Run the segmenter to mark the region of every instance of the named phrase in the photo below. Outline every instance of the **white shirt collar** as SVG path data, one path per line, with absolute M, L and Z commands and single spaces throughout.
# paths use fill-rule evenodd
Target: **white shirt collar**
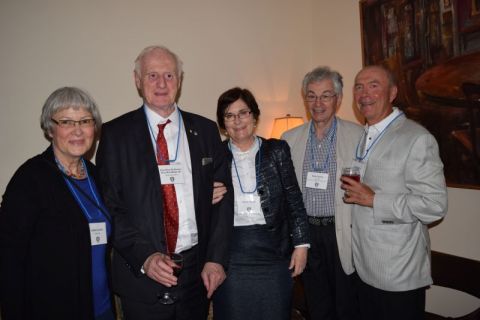
M 393 111 L 385 118 L 378 123 L 375 124 L 370 126 L 367 123 L 365 126 L 365 130 L 368 132 L 373 132 L 377 133 L 381 132 L 390 124 L 393 119 L 397 117 L 400 113 L 400 111 L 397 107 L 393 107 Z
M 179 116 L 179 112 L 177 104 L 175 102 L 174 107 L 174 111 L 166 118 L 163 117 L 158 114 L 145 104 L 144 103 L 144 107 L 148 122 L 149 122 L 151 127 L 156 131 L 158 130 L 158 129 L 157 125 L 165 123 L 168 119 L 171 121 L 172 127 L 176 127 L 178 126 Z

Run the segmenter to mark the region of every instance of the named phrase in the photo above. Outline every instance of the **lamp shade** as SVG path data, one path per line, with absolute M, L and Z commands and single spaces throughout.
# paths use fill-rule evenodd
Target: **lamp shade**
M 275 118 L 273 127 L 271 135 L 271 138 L 280 138 L 283 133 L 288 130 L 303 124 L 304 122 L 302 117 L 298 117 L 292 116 L 288 113 L 285 117 L 277 118 Z

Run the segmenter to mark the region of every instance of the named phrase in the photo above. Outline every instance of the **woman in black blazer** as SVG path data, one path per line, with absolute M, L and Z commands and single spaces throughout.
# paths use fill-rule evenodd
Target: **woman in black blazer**
M 77 88 L 65 87 L 57 90 L 50 95 L 42 109 L 41 126 L 51 145 L 43 153 L 28 160 L 17 170 L 7 186 L 0 209 L 0 249 L 1 311 L 3 320 L 16 319 L 114 319 L 107 276 L 107 240 L 111 230 L 109 215 L 105 209 L 95 183 L 96 175 L 94 166 L 82 156 L 91 149 L 101 123 L 100 114 L 93 100 L 88 94 Z
M 224 130 L 229 137 L 224 143 L 230 157 L 235 202 L 234 229 L 226 280 L 215 293 L 213 303 L 215 320 L 290 319 L 293 282 L 293 277 L 302 273 L 306 263 L 307 249 L 309 245 L 307 220 L 301 192 L 297 182 L 287 143 L 280 140 L 259 138 L 254 133 L 260 111 L 253 95 L 247 89 L 233 88 L 222 94 L 218 100 L 217 117 L 219 127 Z

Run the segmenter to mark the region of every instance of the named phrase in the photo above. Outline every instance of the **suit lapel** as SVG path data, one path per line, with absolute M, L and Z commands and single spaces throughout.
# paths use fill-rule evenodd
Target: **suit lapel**
M 155 152 L 153 145 L 152 139 L 152 135 L 149 129 L 148 124 L 145 113 L 142 106 L 135 112 L 133 116 L 133 120 L 130 126 L 132 127 L 127 130 L 131 130 L 136 148 L 138 149 L 138 156 L 140 161 L 146 164 L 146 169 L 152 173 L 151 175 L 155 177 L 158 175 L 152 174 L 157 171 L 157 166 Z
M 198 196 L 200 192 L 200 180 L 201 166 L 200 168 L 201 160 L 200 158 L 202 153 L 201 150 L 201 132 L 196 127 L 188 113 L 183 112 L 179 109 L 183 120 L 187 138 L 190 152 L 191 163 L 192 169 L 192 175 L 194 198 L 194 205 L 198 204 Z M 204 140 L 206 137 L 203 137 Z
M 405 115 L 395 120 L 389 127 L 388 127 L 383 135 L 377 143 L 377 145 L 373 147 L 372 152 L 369 158 L 377 158 L 381 157 L 384 153 L 395 149 L 392 148 L 402 148 L 402 146 L 397 146 L 391 147 L 396 141 L 396 131 L 402 126 L 406 119 Z
M 303 168 L 306 149 L 308 140 L 311 121 L 310 121 L 302 127 L 298 133 L 298 137 L 295 142 L 291 148 L 292 159 L 295 166 L 298 166 L 295 171 L 296 173 L 298 182 L 300 186 L 301 190 L 303 190 Z

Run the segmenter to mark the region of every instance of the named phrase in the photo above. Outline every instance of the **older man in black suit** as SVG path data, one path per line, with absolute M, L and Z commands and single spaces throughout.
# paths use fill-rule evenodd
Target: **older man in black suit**
M 213 181 L 224 183 L 231 190 L 228 166 L 216 124 L 206 118 L 180 110 L 176 102 L 182 76 L 182 61 L 172 52 L 163 46 L 152 46 L 144 49 L 136 59 L 134 73 L 136 86 L 144 101 L 140 108 L 114 119 L 103 126 L 97 158 L 106 203 L 114 219 L 114 243 L 116 247 L 113 259 L 113 288 L 121 298 L 123 310 L 127 319 L 206 319 L 208 311 L 208 299 L 225 278 L 224 266 L 227 262 L 227 254 L 230 234 L 233 222 L 232 192 L 227 192 L 219 203 L 212 205 Z M 173 276 L 173 270 L 176 266 L 169 256 L 173 252 L 183 255 L 183 269 L 179 277 Z M 167 291 L 171 297 L 165 299 Z

